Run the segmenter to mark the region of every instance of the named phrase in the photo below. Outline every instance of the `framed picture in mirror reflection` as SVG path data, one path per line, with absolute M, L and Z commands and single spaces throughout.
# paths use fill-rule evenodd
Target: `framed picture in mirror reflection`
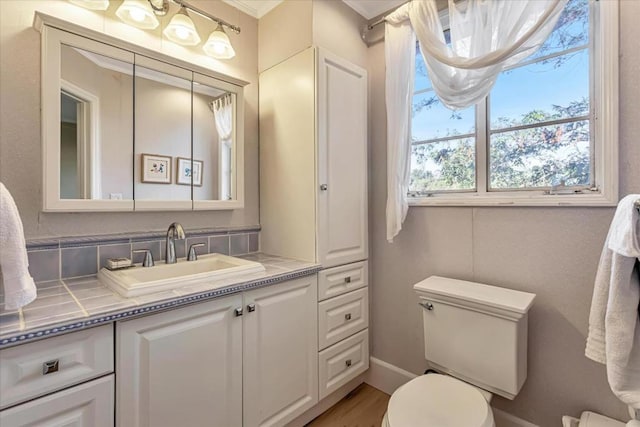
M 193 186 L 202 186 L 203 184 L 202 174 L 203 168 L 203 161 L 199 160 L 192 160 L 188 158 L 177 157 L 177 176 L 176 183 L 182 185 L 191 185 L 193 177 Z
M 153 154 L 141 153 L 141 162 L 142 164 L 141 169 L 142 173 L 141 180 L 144 183 L 148 183 L 171 184 L 172 180 L 171 167 L 173 157 Z

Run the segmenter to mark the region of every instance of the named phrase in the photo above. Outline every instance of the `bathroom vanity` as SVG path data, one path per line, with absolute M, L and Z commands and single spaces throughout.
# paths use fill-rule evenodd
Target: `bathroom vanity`
M 265 271 L 176 288 L 169 299 L 166 292 L 148 295 L 143 299 L 133 301 L 131 306 L 96 314 L 63 324 L 51 323 L 17 333 L 1 336 L 5 348 L 0 349 L 0 425 L 15 426 L 29 422 L 53 425 L 62 419 L 75 422 L 83 426 L 152 426 L 199 425 L 204 419 L 221 426 L 284 425 L 318 402 L 318 376 L 317 265 L 262 255 L 250 255 L 265 266 Z M 95 277 L 85 279 L 80 289 L 71 279 L 69 287 L 78 294 L 100 284 Z

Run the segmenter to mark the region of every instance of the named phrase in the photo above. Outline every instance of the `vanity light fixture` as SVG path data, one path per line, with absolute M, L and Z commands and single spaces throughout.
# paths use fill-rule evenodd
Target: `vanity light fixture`
M 185 7 L 186 6 L 181 6 L 180 10 L 173 16 L 170 22 L 164 30 L 163 33 L 168 39 L 178 44 L 189 46 L 194 46 L 200 43 L 201 40 L 193 22 L 189 16 Z
M 217 28 L 210 34 L 208 39 L 204 45 L 203 49 L 207 55 L 219 59 L 229 59 L 235 57 L 235 52 L 226 33 L 225 33 L 224 29 L 219 22 Z
M 70 3 L 92 10 L 105 11 L 109 6 L 109 0 L 69 0 Z
M 116 15 L 124 22 L 135 27 L 143 29 L 154 29 L 158 27 L 159 22 L 149 1 L 145 0 L 125 0 L 116 11 Z
M 209 36 L 203 47 L 204 52 L 208 55 L 218 59 L 229 59 L 235 57 L 235 52 L 225 31 L 224 26 L 239 35 L 240 28 L 214 16 L 182 0 L 171 0 L 181 8 L 173 17 L 162 33 L 171 41 L 182 45 L 193 46 L 199 44 L 201 40 L 193 22 L 187 13 L 187 9 L 196 13 L 218 24 L 216 28 Z M 164 16 L 169 10 L 169 0 L 125 0 L 117 10 L 116 15 L 126 23 L 144 29 L 154 29 L 160 24 L 156 16 Z M 73 1 L 99 1 L 97 0 L 69 0 Z

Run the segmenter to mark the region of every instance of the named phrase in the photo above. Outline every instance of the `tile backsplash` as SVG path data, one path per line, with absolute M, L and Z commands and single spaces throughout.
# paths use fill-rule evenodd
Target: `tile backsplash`
M 101 235 L 27 241 L 27 248 L 30 272 L 36 283 L 63 278 L 87 276 L 96 274 L 98 270 L 106 265 L 107 259 L 111 258 L 128 257 L 135 263 L 142 263 L 143 253 L 132 253 L 139 249 L 150 249 L 155 261 L 161 261 L 164 257 L 166 246 L 164 232 L 150 232 L 112 235 Z M 218 229 L 185 230 L 186 239 L 176 241 L 176 255 L 180 258 L 185 257 L 191 244 L 204 244 L 196 248 L 197 254 L 216 253 L 243 255 L 259 251 L 259 226 Z

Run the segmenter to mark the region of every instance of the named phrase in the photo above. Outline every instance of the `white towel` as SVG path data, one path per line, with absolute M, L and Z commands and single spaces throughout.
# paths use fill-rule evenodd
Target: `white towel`
M 4 185 L 0 181 L 0 265 L 4 286 L 4 298 L 5 310 L 16 310 L 32 302 L 37 296 L 36 286 L 28 270 L 28 262 L 23 227 L 16 205 L 11 195 Z
M 587 357 L 595 361 L 606 364 L 608 380 L 612 390 L 620 400 L 635 408 L 640 408 L 640 321 L 639 317 L 640 295 L 640 270 L 638 266 L 640 255 L 640 217 L 633 203 L 640 198 L 640 195 L 628 195 L 620 201 L 610 228 L 597 271 L 589 321 L 589 331 L 585 353 Z

